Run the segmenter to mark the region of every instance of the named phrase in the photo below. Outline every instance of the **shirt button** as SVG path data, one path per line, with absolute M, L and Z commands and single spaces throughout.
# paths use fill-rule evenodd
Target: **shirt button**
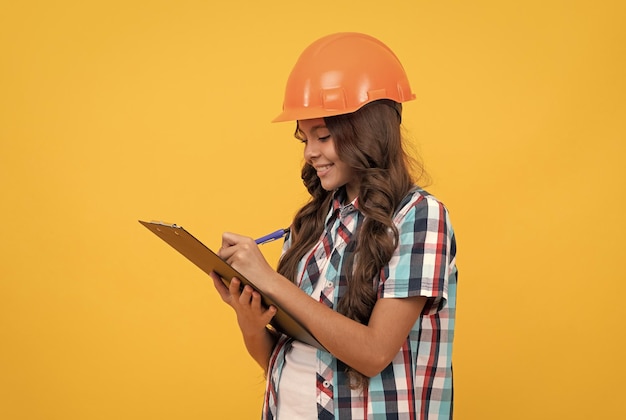
M 328 288 L 332 288 L 333 284 L 334 283 L 330 281 L 326 283 L 326 287 Z
M 329 388 L 330 386 L 330 382 L 328 381 L 324 381 L 323 383 L 323 387 L 325 388 Z

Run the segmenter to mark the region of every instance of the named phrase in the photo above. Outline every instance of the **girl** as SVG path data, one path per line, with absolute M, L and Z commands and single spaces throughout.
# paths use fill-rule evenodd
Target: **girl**
M 454 327 L 456 290 L 455 239 L 446 208 L 435 198 L 415 185 L 409 170 L 409 159 L 402 146 L 401 129 L 402 102 L 414 99 L 403 67 L 390 49 L 375 38 L 359 33 L 338 33 L 319 39 L 303 52 L 289 77 L 282 114 L 274 121 L 296 121 L 295 137 L 304 144 L 303 181 L 312 199 L 297 212 L 285 242 L 277 272 L 266 261 L 252 238 L 224 232 L 219 255 L 307 328 L 327 350 L 321 350 L 265 328 L 277 310 L 262 306 L 260 295 L 234 278 L 227 288 L 215 273 L 212 277 L 221 298 L 235 310 L 247 350 L 267 374 L 263 419 L 448 419 L 452 417 L 452 376 L 451 355 Z

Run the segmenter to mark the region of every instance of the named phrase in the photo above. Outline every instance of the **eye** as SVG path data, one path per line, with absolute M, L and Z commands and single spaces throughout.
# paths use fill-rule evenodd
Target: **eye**
M 320 137 L 318 137 L 318 139 L 320 142 L 324 142 L 330 139 L 331 135 L 329 133 L 328 135 Z
M 298 130 L 294 133 L 294 138 L 298 140 L 298 141 L 302 143 L 306 143 L 307 141 L 303 134 Z

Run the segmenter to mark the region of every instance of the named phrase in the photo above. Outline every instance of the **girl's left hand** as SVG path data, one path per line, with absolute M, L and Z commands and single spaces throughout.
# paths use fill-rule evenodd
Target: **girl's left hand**
M 249 280 L 260 290 L 264 290 L 264 284 L 277 274 L 275 270 L 267 263 L 258 246 L 252 238 L 227 232 L 222 235 L 222 246 L 218 252 L 218 255 L 232 266 L 236 270 Z

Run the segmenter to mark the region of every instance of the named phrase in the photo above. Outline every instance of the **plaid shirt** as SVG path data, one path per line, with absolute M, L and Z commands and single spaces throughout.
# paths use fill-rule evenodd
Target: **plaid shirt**
M 370 379 L 367 390 L 351 390 L 345 370 L 346 365 L 326 351 L 317 350 L 317 419 L 452 419 L 453 397 L 451 356 L 454 331 L 457 269 L 455 263 L 456 248 L 454 235 L 446 208 L 432 196 L 420 189 L 414 189 L 402 202 L 393 219 L 399 231 L 399 244 L 388 265 L 382 269 L 379 278 L 375 279 L 379 298 L 429 297 L 427 304 L 398 353 L 384 370 Z M 300 264 L 298 284 L 306 293 L 311 294 L 317 281 L 324 281 L 320 302 L 334 309 L 346 288 L 346 280 L 341 267 L 355 245 L 351 238 L 363 221 L 364 216 L 358 209 L 358 202 L 342 206 L 343 194 L 337 194 L 327 217 L 325 230 L 312 252 L 304 257 Z M 293 339 L 282 335 L 271 355 L 264 402 L 263 419 L 276 419 L 277 393 L 286 354 Z M 291 245 L 287 237 L 285 250 Z

